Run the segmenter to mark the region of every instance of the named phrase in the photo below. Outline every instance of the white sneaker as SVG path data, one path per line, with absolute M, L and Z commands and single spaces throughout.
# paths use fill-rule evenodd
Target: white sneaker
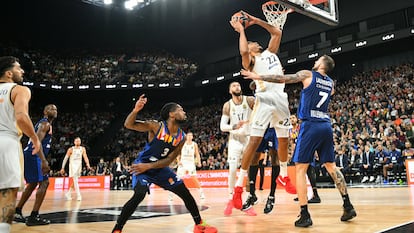
M 369 182 L 373 182 L 375 179 L 375 177 L 374 176 L 370 176 Z
M 361 183 L 364 183 L 368 181 L 370 179 L 366 176 L 365 175 L 361 181 Z
M 66 200 L 72 200 L 71 193 L 70 192 L 66 192 L 65 194 Z

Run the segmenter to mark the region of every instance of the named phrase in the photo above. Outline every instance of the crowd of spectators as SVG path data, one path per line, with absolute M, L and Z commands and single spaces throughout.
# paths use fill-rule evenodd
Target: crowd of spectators
M 52 51 L 34 50 L 24 50 L 13 47 L 0 46 L 0 55 L 12 55 L 21 58 L 23 65 L 26 69 L 25 80 L 27 81 L 51 83 L 59 85 L 105 84 L 134 83 L 143 83 L 141 84 L 168 82 L 181 82 L 196 72 L 198 67 L 195 63 L 187 59 L 175 56 L 165 51 L 157 50 L 143 51 L 139 49 L 127 52 L 123 51 L 116 52 L 112 51 L 88 51 L 84 50 L 78 51 L 62 52 L 56 53 Z

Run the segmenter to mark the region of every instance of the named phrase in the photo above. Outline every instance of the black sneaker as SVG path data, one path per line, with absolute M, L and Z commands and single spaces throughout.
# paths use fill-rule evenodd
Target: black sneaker
M 50 220 L 39 217 L 41 216 L 39 215 L 35 216 L 30 216 L 27 218 L 26 225 L 29 226 L 33 226 L 46 225 L 50 224 Z
M 295 221 L 295 226 L 298 227 L 308 227 L 312 225 L 313 223 L 309 214 L 305 215 L 299 215 L 299 219 Z
M 15 222 L 24 223 L 26 222 L 26 218 L 20 213 L 15 213 L 14 218 L 14 220 Z
M 341 221 L 347 221 L 357 216 L 355 209 L 354 209 L 352 205 L 351 207 L 347 208 L 344 208 L 343 215 L 341 217 Z
M 321 203 L 321 200 L 319 196 L 313 196 L 312 198 L 308 200 L 308 203 Z
M 243 204 L 242 209 L 244 211 L 249 209 L 254 205 L 259 203 L 258 199 L 256 195 L 249 195 L 245 203 Z
M 270 213 L 273 209 L 274 204 L 275 200 L 275 198 L 270 196 L 269 196 L 266 203 L 264 210 L 265 215 L 266 214 Z

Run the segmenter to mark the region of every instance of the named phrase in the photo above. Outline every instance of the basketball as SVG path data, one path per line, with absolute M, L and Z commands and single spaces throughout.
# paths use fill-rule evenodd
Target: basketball
M 246 28 L 250 26 L 251 20 L 244 12 L 240 11 L 232 15 L 231 20 L 234 21 L 238 21 L 242 24 L 244 28 Z

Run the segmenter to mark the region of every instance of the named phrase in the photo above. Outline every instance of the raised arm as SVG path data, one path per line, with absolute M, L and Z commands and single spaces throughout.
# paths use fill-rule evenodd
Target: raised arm
M 231 20 L 230 23 L 231 25 L 234 29 L 236 31 L 239 33 L 239 48 L 240 54 L 242 58 L 242 65 L 244 69 L 249 69 L 249 68 L 251 64 L 251 59 L 252 59 L 249 52 L 248 45 L 247 36 L 246 38 L 245 30 L 242 24 L 237 20 Z
M 146 132 L 150 131 L 154 132 L 158 130 L 159 126 L 159 123 L 155 121 L 140 121 L 136 120 L 136 117 L 139 111 L 140 112 L 143 108 L 146 103 L 147 103 L 147 99 L 144 94 L 142 94 L 137 101 L 134 108 L 129 114 L 126 119 L 124 123 L 124 126 L 129 129 L 141 132 Z

